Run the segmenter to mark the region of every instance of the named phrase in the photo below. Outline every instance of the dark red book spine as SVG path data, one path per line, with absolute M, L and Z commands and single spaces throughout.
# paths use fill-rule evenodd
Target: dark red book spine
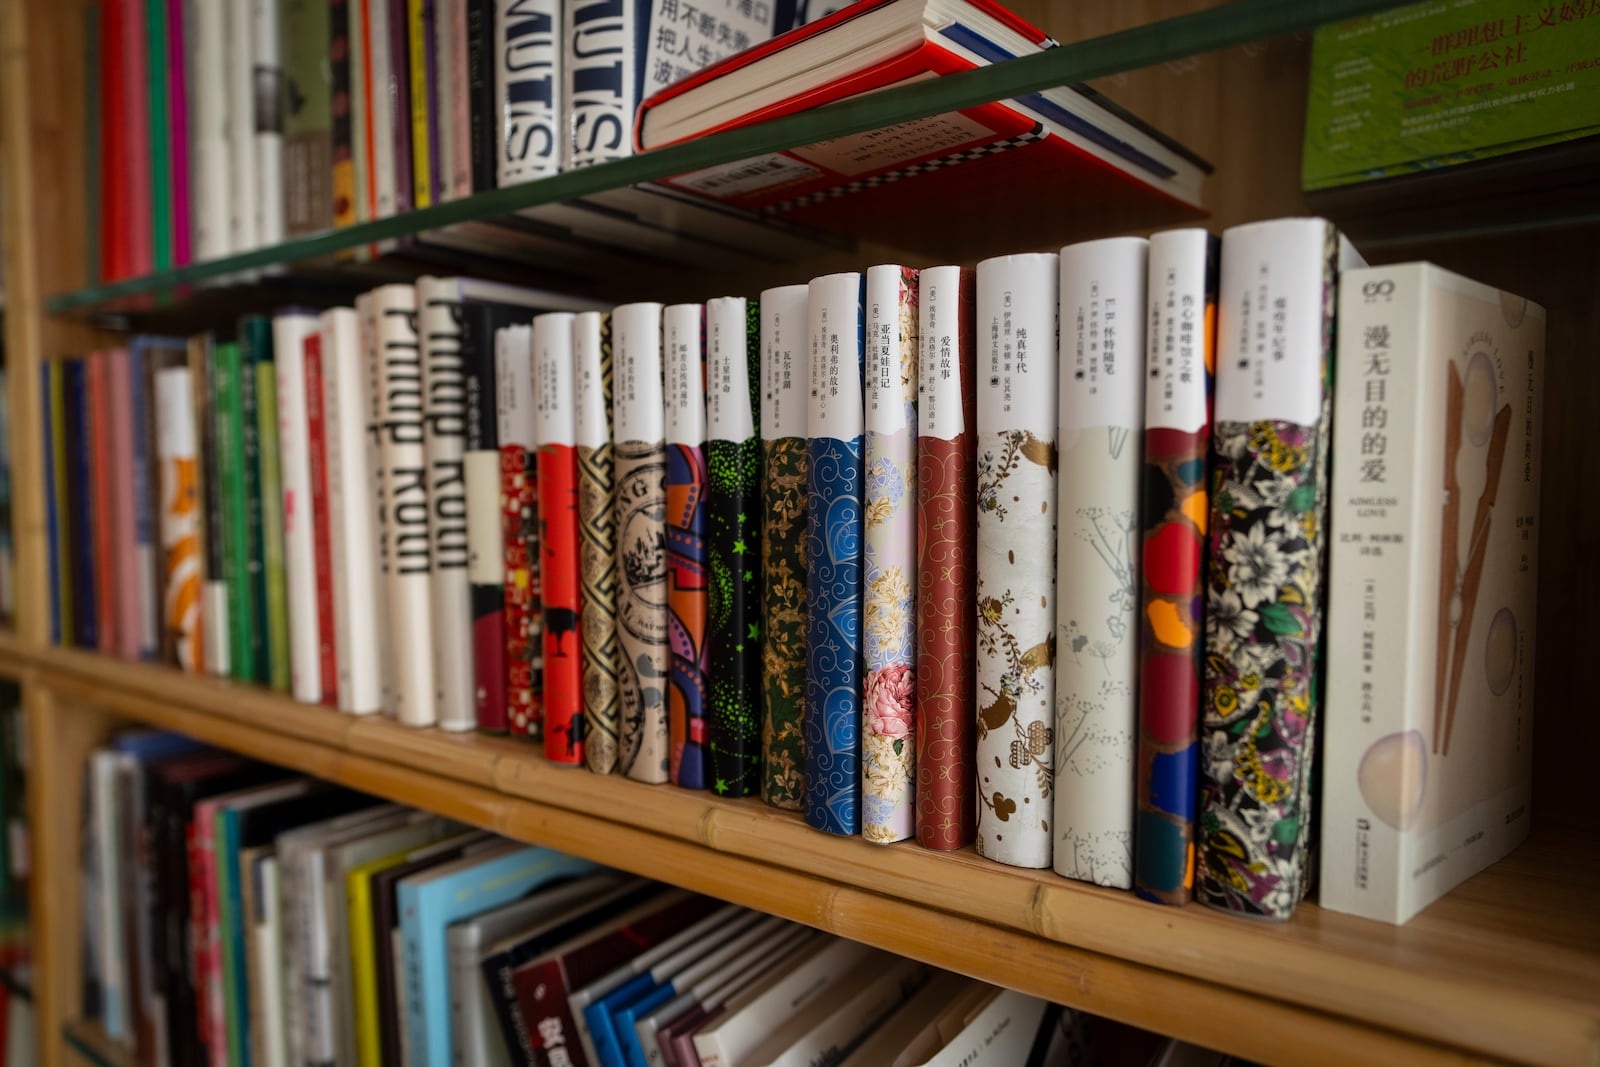
M 541 540 L 541 588 L 543 621 L 545 753 L 550 760 L 564 764 L 583 763 L 584 733 L 582 690 L 578 539 L 576 450 L 573 445 L 541 445 L 537 455 Z
M 539 645 L 542 628 L 537 551 L 537 467 L 533 453 L 519 444 L 501 444 L 501 492 L 505 563 L 504 619 L 507 674 L 507 712 L 509 733 L 537 741 L 543 739 L 543 708 Z
M 305 340 L 304 357 L 305 405 L 307 410 L 314 556 L 316 576 L 320 682 L 323 704 L 338 707 L 338 674 L 331 529 L 327 469 L 327 443 L 323 386 L 321 336 L 313 333 Z

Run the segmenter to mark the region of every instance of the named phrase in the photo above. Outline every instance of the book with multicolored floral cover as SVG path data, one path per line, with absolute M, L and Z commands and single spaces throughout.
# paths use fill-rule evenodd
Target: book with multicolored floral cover
M 705 389 L 702 373 L 704 353 L 704 305 L 680 304 L 666 307 L 663 314 L 663 353 L 665 388 L 667 594 L 669 607 L 668 633 L 671 656 L 671 683 L 668 696 L 671 782 L 688 789 L 705 789 L 706 706 L 709 691 L 708 660 L 708 606 Z

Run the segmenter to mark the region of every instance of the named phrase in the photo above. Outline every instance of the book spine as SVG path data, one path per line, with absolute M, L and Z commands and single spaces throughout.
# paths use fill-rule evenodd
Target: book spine
M 481 968 L 484 980 L 489 992 L 489 1001 L 499 1025 L 504 1055 L 515 1057 L 515 1062 L 523 1067 L 534 1067 L 540 1063 L 533 1041 L 533 1036 L 520 1009 L 516 986 L 513 953 L 509 951 L 495 953 L 483 960 Z
M 583 764 L 586 727 L 583 712 L 579 586 L 576 433 L 573 351 L 573 314 L 548 313 L 533 319 L 534 375 L 539 506 L 540 560 L 543 627 L 545 754 L 552 762 L 563 765 Z
M 1070 245 L 1060 253 L 1061 371 L 1059 385 L 1057 569 L 1071 578 L 1059 585 L 1056 602 L 1058 654 L 1055 694 L 1055 736 L 1058 755 L 1054 797 L 1054 869 L 1064 876 L 1119 889 L 1132 889 L 1138 657 L 1139 497 L 1143 475 L 1139 445 L 1143 435 L 1145 318 L 1148 242 L 1142 238 L 1115 238 Z
M 448 0 L 449 31 L 448 76 L 441 79 L 444 97 L 451 108 L 447 134 L 450 144 L 450 169 L 447 173 L 446 188 L 449 198 L 456 199 L 470 195 L 473 190 L 472 122 L 473 100 L 468 60 L 470 50 L 468 8 L 470 0 Z
M 585 166 L 631 155 L 633 118 L 637 105 L 638 65 L 644 61 L 641 39 L 645 31 L 640 5 L 630 0 L 572 0 L 566 38 L 564 86 L 569 101 L 570 123 L 564 124 L 562 152 L 568 153 L 568 168 Z
M 479 305 L 469 310 L 462 332 L 466 425 L 464 472 L 468 542 L 468 580 L 470 584 L 476 722 L 478 729 L 492 733 L 507 732 L 507 679 L 504 572 L 505 551 L 500 502 L 500 451 L 494 345 L 494 312 L 488 306 Z
M 804 543 L 808 520 L 808 468 L 807 441 L 810 352 L 807 285 L 796 285 L 765 290 L 761 296 L 761 408 L 763 523 L 762 542 L 763 586 L 761 615 L 764 640 L 762 684 L 762 797 L 769 805 L 797 811 L 803 803 L 805 763 L 803 740 L 806 702 L 807 557 Z
M 310 460 L 309 417 L 306 405 L 305 364 L 306 343 L 315 333 L 318 323 L 312 314 L 295 312 L 275 317 L 273 324 L 273 343 L 277 374 L 278 430 L 285 538 L 286 582 L 290 642 L 291 690 L 296 700 L 316 704 L 322 700 L 320 662 L 321 638 L 318 627 L 315 539 Z
M 281 0 L 282 29 L 286 60 L 284 71 L 286 82 L 282 175 L 285 229 L 289 237 L 318 232 L 338 221 L 336 185 L 339 175 L 333 144 L 334 110 L 341 101 L 329 76 L 337 77 L 340 66 L 347 62 L 347 53 L 333 46 L 347 27 L 346 0 Z
M 1294 219 L 1232 228 L 1224 235 L 1219 299 L 1218 368 L 1207 592 L 1207 651 L 1201 742 L 1207 757 L 1201 783 L 1196 896 L 1211 907 L 1262 918 L 1287 919 L 1307 887 L 1306 850 L 1313 823 L 1310 792 L 1318 678 L 1315 666 L 1322 626 L 1322 576 L 1329 441 L 1332 308 L 1340 246 L 1337 230 L 1319 219 Z M 1278 507 L 1245 502 L 1281 500 L 1298 521 L 1284 522 Z M 1261 332 L 1271 337 L 1271 355 L 1259 349 Z
M 226 191 L 231 249 L 235 251 L 256 249 L 261 244 L 258 229 L 261 199 L 268 191 L 258 171 L 254 90 L 255 28 L 251 0 L 221 0 L 226 26 L 225 42 L 227 65 L 225 73 L 230 188 Z
M 168 269 L 173 265 L 173 241 L 174 207 L 170 144 L 171 130 L 168 66 L 168 0 L 144 0 L 146 62 L 145 67 L 149 133 L 151 209 L 152 215 L 151 268 L 158 271 Z
M 318 686 L 322 704 L 338 707 L 338 644 L 335 620 L 331 501 L 329 492 L 327 427 L 325 415 L 324 336 L 318 332 L 306 338 L 304 349 L 305 410 L 307 418 L 313 553 L 315 574 L 318 649 L 317 662 Z
M 142 587 L 149 570 L 141 565 L 144 559 L 142 546 L 149 546 L 149 518 L 141 513 L 144 464 L 136 427 L 140 410 L 127 349 L 115 349 L 106 354 L 108 435 L 108 452 L 112 468 L 110 482 L 113 517 L 110 532 L 115 544 L 110 573 L 115 586 L 114 604 L 117 611 L 118 654 L 129 659 L 149 658 L 152 629 L 145 625 L 149 617 Z
M 417 322 L 422 351 L 422 379 L 427 467 L 427 516 L 430 536 L 433 669 L 437 720 L 442 729 L 457 731 L 474 729 L 477 722 L 472 640 L 468 524 L 464 467 L 466 415 L 466 378 L 462 355 L 465 312 L 452 279 L 422 278 L 416 283 Z
M 127 408 L 131 441 L 129 452 L 133 455 L 131 507 L 136 534 L 133 567 L 137 605 L 138 657 L 152 661 L 161 658 L 160 502 L 158 486 L 159 474 L 154 416 L 154 362 L 147 351 L 136 345 L 129 350 L 124 362 L 128 380 L 129 404 Z
M 89 79 L 96 83 L 96 112 L 89 147 L 92 166 L 85 177 L 95 188 L 90 199 L 97 207 L 100 235 L 98 268 L 101 281 L 116 281 L 130 272 L 126 225 L 128 184 L 115 179 L 127 165 L 124 143 L 129 131 L 122 114 L 121 0 L 115 1 L 87 9 L 89 27 L 97 33 L 96 45 L 85 58 Z
M 215 430 L 213 384 L 215 338 L 206 333 L 190 340 L 189 352 L 194 413 L 201 478 L 198 487 L 203 526 L 200 544 L 204 569 L 204 599 L 201 617 L 204 629 L 204 665 L 207 673 L 222 676 L 229 675 L 228 610 L 226 585 L 223 579 L 224 528 L 223 523 L 223 496 L 218 476 L 218 443 Z
M 1042 868 L 1051 866 L 1050 799 L 1054 765 L 1054 715 L 1056 440 L 1058 257 L 1054 254 L 1029 254 L 988 259 L 978 266 L 976 323 L 980 341 L 977 405 L 979 479 L 977 487 L 977 754 L 979 807 L 975 841 L 979 855 L 1016 866 Z
M 500 129 L 497 106 L 498 51 L 495 47 L 496 16 L 499 0 L 465 0 L 467 45 L 466 65 L 470 98 L 470 132 L 471 192 L 484 192 L 497 186 L 500 153 Z
M 431 23 L 428 59 L 432 122 L 431 131 L 434 138 L 433 171 L 432 177 L 436 203 L 453 199 L 451 184 L 454 174 L 455 128 L 455 102 L 453 98 L 455 9 L 465 0 L 434 0 Z
M 250 616 L 249 650 L 252 664 L 252 680 L 265 685 L 271 682 L 272 673 L 265 561 L 265 515 L 262 501 L 261 478 L 261 441 L 259 430 L 258 366 L 255 357 L 255 349 L 241 333 L 239 340 L 242 461 L 245 500 L 247 597 Z
M 330 0 L 329 8 L 331 96 L 330 119 L 331 201 L 332 224 L 336 226 L 350 225 L 357 221 L 357 147 L 355 133 L 356 121 L 357 81 L 355 77 L 354 34 L 357 0 Z
M 67 502 L 72 567 L 74 571 L 73 592 L 74 643 L 80 648 L 98 648 L 99 630 L 98 610 L 100 589 L 98 580 L 94 512 L 96 489 L 93 476 L 93 421 L 89 395 L 87 359 L 67 363 L 64 378 L 64 419 L 67 432 L 65 441 Z
M 666 398 L 666 550 L 669 646 L 672 654 L 669 699 L 670 776 L 673 784 L 690 789 L 706 789 L 705 766 L 706 719 L 708 700 L 708 585 L 706 535 L 705 389 L 701 371 L 704 355 L 704 305 L 686 304 L 666 307 L 663 317 L 663 352 Z
M 429 75 L 434 0 L 405 0 L 407 25 L 411 172 L 414 208 L 423 208 L 432 204 L 432 139 L 431 132 L 433 117 Z
M 884 844 L 911 838 L 915 832 L 916 686 L 915 682 L 917 557 L 917 370 L 919 307 L 918 271 L 887 264 L 870 268 L 866 275 L 864 360 L 866 369 L 863 600 L 862 638 L 864 655 L 863 716 L 861 729 L 862 835 L 868 841 Z
M 429 493 L 425 422 L 426 410 L 423 361 L 418 338 L 416 299 L 412 286 L 389 285 L 377 291 L 378 338 L 380 347 L 384 482 L 389 533 L 388 608 L 397 718 L 405 725 L 424 727 L 436 724 L 438 717 L 432 629 L 432 555 L 429 531 Z
M 217 475 L 222 514 L 222 577 L 226 588 L 230 676 L 241 681 L 252 681 L 255 667 L 251 649 L 252 618 L 250 608 L 248 565 L 248 522 L 243 467 L 243 404 L 240 385 L 239 352 L 237 342 L 220 342 L 215 346 L 214 375 L 212 379 L 212 411 L 217 458 Z
M 352 200 L 351 213 L 355 221 L 367 221 L 372 217 L 371 176 L 371 132 L 374 115 L 374 103 L 370 97 L 370 74 L 371 60 L 368 54 L 367 0 L 345 0 L 347 17 L 347 43 L 350 54 L 348 66 L 348 110 L 350 126 L 351 175 L 350 192 Z
M 1138 716 L 1137 812 L 1134 830 L 1136 892 L 1145 899 L 1176 905 L 1188 904 L 1193 886 L 1195 801 L 1198 791 L 1198 733 L 1204 642 L 1203 562 L 1207 527 L 1207 478 L 1217 302 L 1218 240 L 1202 229 L 1168 231 L 1151 237 L 1147 290 L 1146 394 Z
M 542 742 L 542 677 L 535 664 L 542 635 L 537 589 L 537 470 L 533 420 L 531 327 L 514 326 L 496 333 L 497 416 L 499 420 L 502 536 L 504 547 L 504 610 L 507 674 L 507 712 L 509 733 Z
M 668 782 L 670 749 L 667 716 L 667 687 L 670 675 L 666 589 L 666 452 L 661 371 L 661 305 L 632 303 L 612 311 L 614 354 L 614 427 L 618 556 L 617 619 L 620 654 L 619 686 L 621 715 L 619 768 L 627 777 L 653 784 Z
M 759 432 L 760 335 L 761 315 L 759 301 L 724 297 L 707 303 L 707 499 L 708 553 L 710 573 L 709 704 L 707 715 L 708 787 L 720 795 L 738 797 L 758 795 L 761 787 L 762 661 L 762 445 Z
M 368 125 L 369 187 L 368 193 L 373 218 L 389 217 L 394 211 L 394 150 L 392 104 L 389 86 L 390 46 L 388 23 L 390 0 L 358 0 L 365 14 L 366 48 L 366 96 L 370 115 Z
M 186 671 L 198 672 L 203 666 L 202 623 L 202 574 L 199 541 L 201 523 L 196 489 L 198 467 L 189 368 L 174 367 L 160 370 L 155 377 L 156 427 L 161 507 L 159 513 L 165 581 L 162 591 L 163 644 L 172 649 L 177 664 Z
M 959 850 L 972 842 L 975 831 L 975 586 L 976 398 L 973 276 L 959 267 L 935 267 L 920 272 L 919 333 L 918 511 L 917 684 L 917 839 L 925 848 Z
M 64 479 L 64 458 L 59 443 L 61 439 L 61 362 L 46 359 L 40 366 L 42 453 L 44 460 L 45 518 L 47 533 L 49 582 L 49 594 L 51 599 L 50 642 L 65 645 L 70 643 L 70 569 L 64 539 L 65 524 L 61 517 L 65 502 L 61 486 Z
M 230 220 L 233 163 L 229 139 L 229 92 L 226 72 L 228 60 L 226 4 L 204 0 L 185 0 L 187 100 L 192 103 L 190 122 L 192 250 L 195 260 L 206 261 L 223 257 L 234 249 Z M 105 219 L 108 230 L 113 220 Z
M 368 375 L 356 312 L 346 307 L 325 312 L 322 319 L 323 357 L 323 412 L 326 423 L 328 491 L 330 523 L 338 707 L 346 712 L 365 715 L 382 709 L 381 633 L 386 621 L 379 607 L 380 577 L 374 520 L 374 498 L 367 444 L 367 417 L 370 403 Z
M 440 76 L 441 9 L 449 0 L 424 0 L 424 34 L 425 90 L 427 101 L 427 137 L 430 204 L 444 200 L 443 172 L 445 147 L 445 139 L 440 130 L 443 110 L 446 101 L 443 95 L 444 88 Z
M 122 3 L 123 49 L 122 81 L 120 88 L 123 120 L 127 123 L 128 169 L 121 174 L 128 185 L 132 275 L 147 273 L 154 268 L 154 232 L 158 224 L 156 217 L 156 191 L 152 186 L 154 145 L 152 137 L 152 114 L 148 68 L 150 60 L 147 42 L 148 25 L 144 0 L 118 0 Z
M 366 383 L 366 427 L 365 454 L 372 487 L 371 495 L 377 581 L 373 598 L 374 608 L 382 624 L 371 631 L 377 643 L 382 709 L 392 718 L 396 713 L 392 629 L 388 604 L 392 546 L 383 444 L 386 434 L 383 411 L 382 353 L 378 327 L 378 308 L 375 294 L 369 293 L 357 298 L 358 334 Z
M 241 342 L 249 347 L 249 362 L 254 372 L 258 462 L 257 469 L 261 523 L 261 553 L 262 581 L 259 587 L 263 609 L 267 671 L 262 677 L 274 690 L 287 693 L 291 688 L 289 616 L 286 582 L 285 538 L 277 393 L 277 368 L 272 346 L 272 322 L 267 316 L 251 315 L 240 321 Z
M 162 65 L 167 77 L 167 102 L 169 118 L 168 141 L 172 211 L 172 263 L 176 266 L 187 265 L 193 258 L 193 224 L 190 161 L 190 121 L 187 47 L 189 39 L 184 0 L 165 0 L 167 7 L 166 17 L 167 51 Z
M 84 530 L 93 543 L 95 586 L 94 593 L 95 613 L 98 620 L 97 645 L 100 651 L 120 654 L 122 643 L 118 589 L 114 571 L 118 555 L 117 542 L 121 532 L 117 524 L 115 480 L 118 472 L 113 456 L 109 370 L 109 353 L 102 350 L 85 359 L 86 392 L 84 424 L 90 485 L 91 504 L 85 511 Z
M 617 606 L 618 587 L 615 464 L 612 436 L 613 353 L 610 315 L 595 312 L 578 314 L 574 320 L 576 440 L 577 444 L 580 570 L 581 580 L 582 687 L 586 731 L 585 758 L 589 770 L 608 775 L 618 770 L 620 718 Z
M 494 75 L 496 121 L 491 128 L 498 144 L 495 185 L 503 187 L 558 173 L 563 167 L 566 148 L 561 133 L 563 87 L 557 59 L 563 49 L 561 0 L 495 0 L 493 39 L 497 46 Z
M 253 143 L 252 164 L 257 172 L 255 236 L 258 245 L 265 246 L 281 243 L 286 235 L 284 161 L 284 105 L 288 95 L 284 84 L 279 0 L 251 0 L 252 28 L 250 32 L 253 63 L 250 73 L 250 91 Z M 324 59 L 322 75 L 326 86 L 326 63 Z M 328 171 L 323 171 L 322 180 L 328 182 Z M 324 21 L 322 38 L 326 41 L 326 25 Z M 327 7 L 321 7 L 325 20 Z
M 807 715 L 804 721 L 805 765 L 804 815 L 809 826 L 845 836 L 860 833 L 862 640 L 860 627 L 864 423 L 863 400 L 863 276 L 853 272 L 826 276 L 810 282 L 808 318 L 813 388 L 808 409 L 807 608 Z
M 402 214 L 421 204 L 414 204 L 413 165 L 413 138 L 414 118 L 412 96 L 413 79 L 409 41 L 413 31 L 408 0 L 381 0 L 386 6 L 386 35 L 388 43 L 387 77 L 389 106 L 389 161 L 393 174 L 391 187 L 393 200 L 392 213 Z

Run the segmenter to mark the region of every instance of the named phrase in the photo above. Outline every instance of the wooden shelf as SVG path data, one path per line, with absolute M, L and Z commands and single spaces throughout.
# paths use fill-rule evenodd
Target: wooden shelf
M 408 729 L 383 718 L 353 718 L 254 688 L 72 650 L 50 649 L 32 654 L 39 680 L 68 703 L 86 704 L 504 833 L 697 890 L 1082 1009 L 1269 1063 L 1461 1063 L 1463 1053 L 1528 1064 L 1600 1063 L 1600 841 L 1550 830 L 1401 929 L 1304 906 L 1287 925 L 1256 925 L 1200 907 L 1169 909 L 1045 873 L 1009 869 L 965 852 L 941 855 L 910 844 L 883 847 L 812 831 L 797 817 L 752 800 L 734 801 L 552 765 L 527 745 L 506 739 Z
M 63 1026 L 63 1036 L 68 1044 L 77 1054 L 79 1062 L 84 1062 L 100 1067 L 138 1067 L 140 1062 L 137 1054 L 107 1037 L 97 1022 L 75 1018 Z M 41 1034 L 39 1039 L 44 1040 L 45 1035 Z

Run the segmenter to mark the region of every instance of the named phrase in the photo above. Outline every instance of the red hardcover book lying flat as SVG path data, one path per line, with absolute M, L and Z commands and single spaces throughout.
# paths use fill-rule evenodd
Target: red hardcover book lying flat
M 997 221 L 993 213 L 1014 210 L 1020 219 L 1035 217 L 1042 202 L 1068 203 L 1080 212 L 1089 205 L 1109 222 L 1135 217 L 1153 223 L 1198 216 L 1206 163 L 1085 87 L 1064 87 L 676 176 L 667 183 L 691 192 L 823 228 L 882 236 L 885 225 L 920 217 L 924 229 L 930 209 L 947 218 L 953 206 L 985 201 L 985 226 Z M 635 138 L 643 151 L 770 119 L 905 83 L 964 71 L 1055 46 L 1047 36 L 988 0 L 861 0 L 848 8 L 714 65 L 648 99 L 640 109 Z

